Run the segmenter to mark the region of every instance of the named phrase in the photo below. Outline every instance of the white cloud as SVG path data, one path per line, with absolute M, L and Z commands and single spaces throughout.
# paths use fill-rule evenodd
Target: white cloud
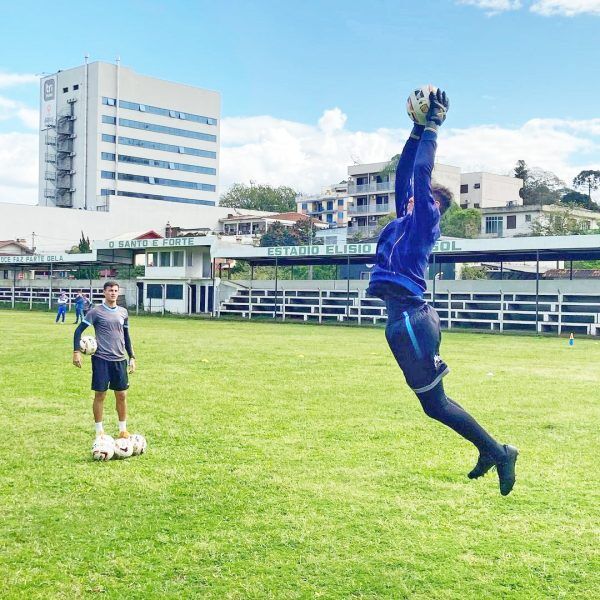
M 225 191 L 235 182 L 256 182 L 290 186 L 304 193 L 317 192 L 324 186 L 347 178 L 347 167 L 355 160 L 361 162 L 377 162 L 387 160 L 401 149 L 409 129 L 380 129 L 372 132 L 352 131 L 345 128 L 346 117 L 340 108 L 326 111 L 315 126 L 268 117 L 226 118 L 222 121 L 221 192 Z M 583 168 L 600 168 L 600 119 L 581 121 L 555 119 L 533 119 L 518 128 L 506 128 L 490 125 L 459 129 L 442 129 L 439 142 L 438 161 L 460 167 L 464 171 L 484 170 L 502 174 L 510 173 L 518 159 L 524 159 L 530 166 L 538 166 L 554 172 L 568 183 Z
M 565 16 L 570 17 L 582 14 L 586 14 L 600 16 L 600 0 L 536 0 L 528 4 L 530 12 L 536 13 L 545 16 Z M 522 9 L 524 4 L 519 0 L 457 0 L 458 4 L 474 6 L 485 11 L 487 16 L 492 16 L 503 12 Z
M 571 17 L 581 14 L 588 14 L 600 16 L 600 0 L 538 0 L 529 8 L 532 12 L 540 14 L 544 16 L 551 16 L 558 15 Z
M 520 0 L 459 0 L 459 3 L 465 5 L 475 6 L 484 10 L 488 16 L 492 16 L 502 12 L 521 9 L 522 4 Z
M 27 133 L 9 133 L 0 135 L 0 202 L 15 202 L 29 204 L 37 204 L 38 162 L 38 135 Z
M 39 111 L 28 107 L 23 103 L 1 96 L 0 97 L 0 121 L 10 120 L 16 118 L 20 119 L 27 128 L 36 129 L 39 127 Z
M 40 77 L 36 75 L 32 74 L 4 73 L 0 71 L 0 88 L 4 88 L 11 87 L 19 85 L 37 83 L 40 81 Z

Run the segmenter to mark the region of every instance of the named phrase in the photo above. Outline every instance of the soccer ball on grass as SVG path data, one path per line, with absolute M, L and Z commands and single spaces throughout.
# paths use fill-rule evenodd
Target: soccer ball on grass
M 115 442 L 113 438 L 106 435 L 95 438 L 92 448 L 92 458 L 97 461 L 108 461 L 113 457 L 115 449 Z

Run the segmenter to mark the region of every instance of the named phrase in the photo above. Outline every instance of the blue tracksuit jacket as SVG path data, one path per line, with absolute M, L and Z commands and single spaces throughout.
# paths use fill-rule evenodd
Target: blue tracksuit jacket
M 405 145 L 396 169 L 395 196 L 397 218 L 386 226 L 380 234 L 376 254 L 376 264 L 373 269 L 367 293 L 385 300 L 410 295 L 422 298 L 426 288 L 425 277 L 431 251 L 440 234 L 439 225 L 440 215 L 433 198 L 431 187 L 431 177 L 437 144 L 437 133 L 428 130 L 423 132 L 421 140 L 410 137 Z M 414 208 L 412 214 L 406 213 L 408 201 L 413 193 L 414 184 Z

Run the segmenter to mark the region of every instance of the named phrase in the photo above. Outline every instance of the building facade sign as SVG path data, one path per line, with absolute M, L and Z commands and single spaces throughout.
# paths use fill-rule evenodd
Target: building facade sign
M 40 129 L 43 130 L 56 126 L 57 79 L 55 75 L 41 79 L 41 113 L 40 117 L 41 123 Z
M 64 253 L 50 254 L 41 254 L 4 256 L 0 255 L 0 264 L 9 264 L 56 263 L 67 263 L 90 262 L 96 261 L 97 257 L 96 252 L 84 254 L 68 254 Z

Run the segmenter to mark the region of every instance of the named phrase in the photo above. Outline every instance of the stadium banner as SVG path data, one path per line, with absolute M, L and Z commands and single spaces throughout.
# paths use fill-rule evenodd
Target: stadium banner
M 0 264 L 18 264 L 65 263 L 92 262 L 97 260 L 96 252 L 84 254 L 79 253 L 75 254 L 60 253 L 50 254 L 16 255 L 0 255 Z
M 95 249 L 102 250 L 135 249 L 148 249 L 163 248 L 165 249 L 178 247 L 211 246 L 215 240 L 214 236 L 203 236 L 201 237 L 179 237 L 148 239 L 130 239 L 108 240 L 94 241 L 92 245 Z
M 41 79 L 41 104 L 40 125 L 40 129 L 43 130 L 56 126 L 56 112 L 57 80 L 55 75 Z

